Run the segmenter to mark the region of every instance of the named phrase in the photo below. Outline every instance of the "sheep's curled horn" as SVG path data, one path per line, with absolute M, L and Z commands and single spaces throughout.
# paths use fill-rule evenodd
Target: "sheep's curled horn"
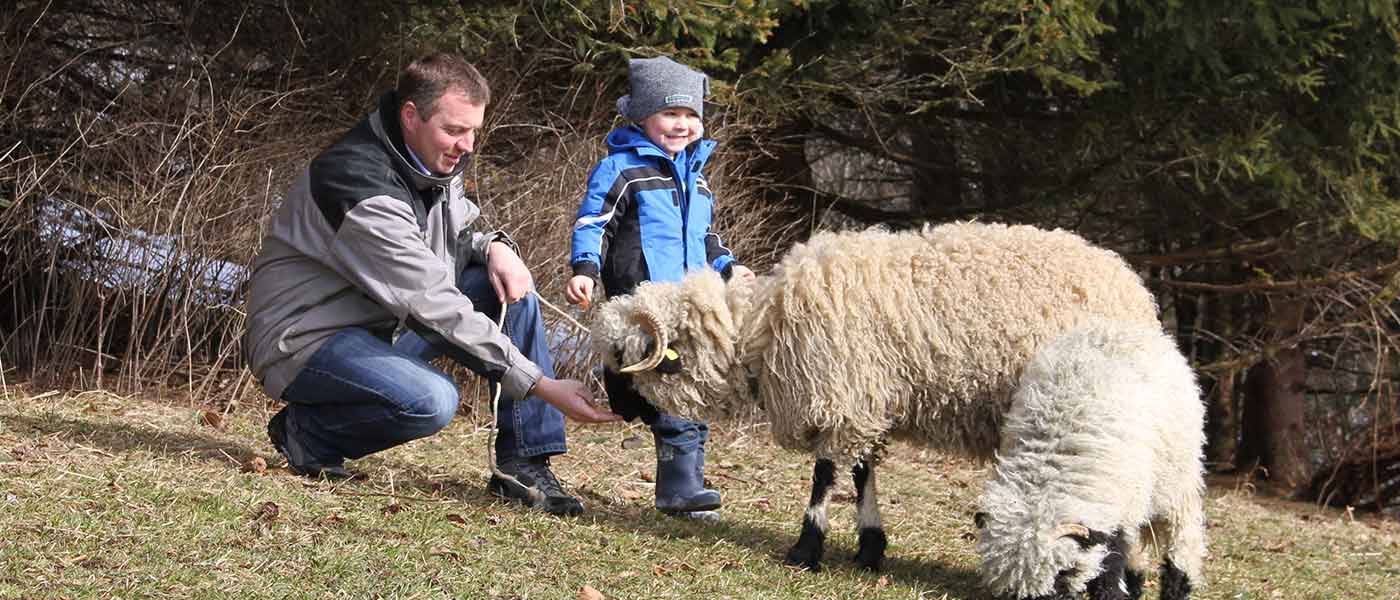
M 1082 543 L 1086 543 L 1090 538 L 1091 533 L 1089 529 L 1083 525 L 1074 523 L 1065 523 L 1058 526 L 1055 531 L 1056 537 L 1070 537 Z
M 638 312 L 634 317 L 646 333 L 650 335 L 655 341 L 654 349 L 651 355 L 638 362 L 620 369 L 619 373 L 632 373 L 653 369 L 663 361 L 666 350 L 669 346 L 669 341 L 664 329 L 653 315 L 648 312 Z

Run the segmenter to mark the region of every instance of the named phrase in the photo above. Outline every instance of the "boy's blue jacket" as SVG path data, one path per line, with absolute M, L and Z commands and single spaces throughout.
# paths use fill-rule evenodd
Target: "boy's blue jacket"
M 723 273 L 735 258 L 711 229 L 715 197 L 701 172 L 717 142 L 705 139 L 692 143 L 673 160 L 653 144 L 638 127 L 631 125 L 612 131 L 606 139 L 610 154 L 593 169 L 574 224 L 570 262 L 575 275 L 600 276 L 609 296 L 628 294 L 642 281 L 677 281 L 687 272 L 708 267 Z

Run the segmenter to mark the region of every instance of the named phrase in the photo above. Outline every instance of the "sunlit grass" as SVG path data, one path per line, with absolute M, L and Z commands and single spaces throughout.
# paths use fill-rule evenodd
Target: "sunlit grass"
M 710 445 L 708 479 L 725 494 L 724 521 L 712 524 L 660 517 L 652 508 L 650 433 L 636 424 L 570 428 L 571 453 L 555 461 L 556 470 L 584 500 L 588 511 L 581 518 L 557 519 L 497 501 L 485 493 L 487 431 L 469 411 L 442 434 L 350 464 L 366 478 L 341 484 L 307 481 L 286 472 L 262 433 L 268 412 L 260 406 L 230 412 L 214 427 L 199 409 L 99 393 L 26 395 L 12 387 L 0 412 L 0 598 L 119 597 L 575 598 L 586 585 L 611 598 L 980 598 L 973 553 L 971 516 L 983 469 L 912 446 L 898 445 L 880 470 L 881 502 L 892 543 L 888 568 L 878 575 L 861 572 L 848 559 L 855 545 L 850 482 L 841 481 L 832 515 L 833 531 L 824 573 L 806 573 L 781 565 L 780 556 L 795 538 L 811 475 L 809 458 L 771 446 L 763 425 L 715 424 Z M 1224 484 L 1211 490 L 1209 586 L 1198 598 L 1400 598 L 1400 525 L 1262 497 L 1245 485 Z

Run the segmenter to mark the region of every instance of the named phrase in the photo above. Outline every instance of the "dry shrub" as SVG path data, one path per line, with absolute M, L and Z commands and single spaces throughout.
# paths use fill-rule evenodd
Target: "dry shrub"
M 304 160 L 306 140 L 328 140 L 326 127 L 299 123 L 295 113 L 270 108 L 292 105 L 317 91 L 313 88 L 275 92 L 234 89 L 227 95 L 173 107 L 154 99 L 126 103 L 122 120 L 104 121 L 98 116 L 72 139 L 73 152 L 54 160 L 53 167 L 15 195 L 25 210 L 7 212 L 6 232 L 34 232 L 30 238 L 6 244 L 11 285 L 2 292 L 15 307 L 7 317 L 6 353 L 24 359 L 41 376 L 74 376 L 76 386 L 139 389 L 153 383 L 174 382 L 194 393 L 227 388 L 238 372 L 238 338 L 242 325 L 240 291 L 257 244 L 259 222 L 273 208 L 292 171 L 288 166 Z M 43 158 L 30 155 L 30 165 Z
M 305 162 L 363 116 L 401 64 L 417 53 L 386 45 L 377 56 L 354 58 L 350 68 L 296 68 L 295 49 L 261 47 L 248 12 L 239 14 L 215 40 L 218 60 L 188 46 L 144 47 L 138 35 L 128 42 L 156 75 L 83 88 L 80 75 L 121 61 L 123 56 L 90 56 L 76 62 L 61 53 L 16 61 L 0 94 L 5 100 L 0 141 L 0 305 L 0 366 L 12 380 L 150 394 L 167 391 L 215 404 L 265 400 L 243 366 L 241 342 L 245 272 L 258 250 L 262 225 Z M 482 226 L 508 230 L 519 243 L 543 299 L 583 320 L 581 313 L 562 302 L 571 225 L 591 167 L 605 154 L 604 135 L 620 122 L 613 103 L 626 79 L 527 53 L 489 53 L 477 61 L 495 89 L 486 134 L 469 176 L 483 209 Z M 722 147 L 706 171 L 719 198 L 717 227 L 743 261 L 761 270 L 792 232 L 781 213 L 761 201 L 765 183 L 746 171 L 747 157 Z M 75 28 L 52 15 L 9 21 L 4 48 L 16 52 L 27 26 L 44 35 L 83 35 L 90 30 L 120 32 L 127 18 L 139 21 L 139 6 L 120 4 L 122 10 Z M 587 379 L 596 359 L 589 354 L 586 333 L 546 307 L 559 375 Z M 707 125 L 720 140 L 750 132 L 738 107 L 723 107 Z M 467 398 L 482 398 L 485 385 L 463 372 Z M 313 35 L 305 19 L 296 24 L 300 35 Z
M 0 95 L 0 306 L 0 367 L 45 385 L 151 392 L 167 390 L 228 403 L 251 393 L 237 343 L 242 330 L 241 295 L 247 265 L 257 249 L 260 224 L 304 159 L 351 123 L 366 89 L 377 89 L 384 60 L 350 49 L 373 41 L 401 15 L 384 11 L 367 20 L 352 10 L 374 8 L 374 3 L 356 1 L 332 8 L 244 2 L 194 6 L 171 0 L 20 4 L 0 16 L 0 56 L 6 56 Z

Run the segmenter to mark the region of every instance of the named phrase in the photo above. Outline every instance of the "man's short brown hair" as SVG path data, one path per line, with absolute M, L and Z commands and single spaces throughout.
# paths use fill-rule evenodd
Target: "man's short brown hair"
M 487 81 L 473 65 L 454 54 L 443 52 L 436 52 L 416 60 L 403 69 L 399 77 L 398 90 L 400 106 L 409 101 L 413 101 L 423 121 L 429 119 L 435 110 L 437 100 L 447 93 L 456 92 L 465 95 L 472 104 L 487 105 L 490 100 L 490 90 Z

